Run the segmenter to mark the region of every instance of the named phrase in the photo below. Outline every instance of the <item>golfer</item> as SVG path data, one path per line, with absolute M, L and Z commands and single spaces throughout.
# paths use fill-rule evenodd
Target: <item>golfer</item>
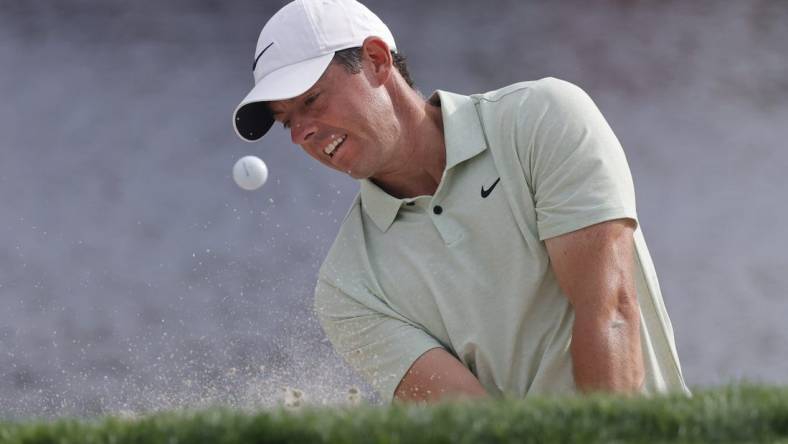
M 671 326 L 660 291 L 655 270 L 638 223 L 632 179 L 621 145 L 591 99 L 577 86 L 552 78 L 513 84 L 490 92 L 466 96 L 438 90 L 425 100 L 415 88 L 390 30 L 376 15 L 355 0 L 296 0 L 283 7 L 263 26 L 252 61 L 255 86 L 236 109 L 232 120 L 240 138 L 257 141 L 278 121 L 289 132 L 292 141 L 325 166 L 347 174 L 360 181 L 360 189 L 318 274 L 314 304 L 320 323 L 337 352 L 375 388 L 383 399 L 432 401 L 456 397 L 552 395 L 603 391 L 630 394 L 689 392 L 683 380 Z

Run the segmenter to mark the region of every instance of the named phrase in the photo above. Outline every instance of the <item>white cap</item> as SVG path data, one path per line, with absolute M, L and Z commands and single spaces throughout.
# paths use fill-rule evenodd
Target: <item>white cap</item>
M 235 131 L 243 139 L 250 142 L 260 139 L 273 125 L 274 120 L 264 102 L 292 98 L 303 94 L 317 82 L 330 63 L 336 51 L 361 46 L 367 37 L 375 36 L 384 40 L 392 50 L 396 50 L 394 39 L 389 29 L 378 17 L 362 4 L 354 0 L 295 0 L 283 7 L 268 20 L 260 34 L 254 56 L 253 70 L 255 85 L 235 110 L 233 117 Z

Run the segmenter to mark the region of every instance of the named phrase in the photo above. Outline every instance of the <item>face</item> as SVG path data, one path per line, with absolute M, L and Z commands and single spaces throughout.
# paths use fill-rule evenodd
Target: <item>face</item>
M 369 71 L 369 66 L 365 65 L 359 74 L 351 74 L 344 67 L 332 63 L 318 82 L 304 94 L 292 99 L 270 102 L 269 106 L 275 117 L 291 134 L 291 139 L 312 157 L 329 167 L 358 179 L 371 177 L 384 172 L 391 163 L 400 132 L 399 124 L 394 115 L 393 105 L 386 89 Z

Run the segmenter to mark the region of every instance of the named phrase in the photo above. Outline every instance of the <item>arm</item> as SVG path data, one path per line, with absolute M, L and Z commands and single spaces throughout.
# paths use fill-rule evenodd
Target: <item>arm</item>
M 637 392 L 641 387 L 644 377 L 640 338 L 640 316 L 633 276 L 633 234 L 635 223 L 630 219 L 619 219 L 601 223 L 545 240 L 552 267 L 562 291 L 567 295 L 575 311 L 572 341 L 570 348 L 576 385 L 581 392 L 608 391 L 623 393 Z
M 435 402 L 446 398 L 467 396 L 474 397 L 487 395 L 472 372 L 453 355 L 443 348 L 439 342 L 425 331 L 409 323 L 374 297 L 364 298 L 360 296 L 352 297 L 326 280 L 319 279 L 316 289 L 314 306 L 322 327 L 337 352 L 375 388 L 385 401 L 418 401 Z M 357 299 L 366 299 L 367 305 L 359 303 Z
M 394 395 L 396 401 L 419 401 L 434 402 L 450 398 L 467 397 L 474 398 L 487 396 L 486 392 L 476 377 L 458 360 L 443 348 L 433 348 L 420 356 L 412 365 L 399 384 Z

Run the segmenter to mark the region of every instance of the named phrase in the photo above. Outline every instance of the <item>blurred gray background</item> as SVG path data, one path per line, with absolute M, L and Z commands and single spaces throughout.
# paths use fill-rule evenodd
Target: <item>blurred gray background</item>
M 0 0 L 0 417 L 82 415 L 225 404 L 247 409 L 273 404 L 281 385 L 301 387 L 314 402 L 336 402 L 352 384 L 369 390 L 330 349 L 311 310 L 311 298 L 317 270 L 357 189 L 356 181 L 322 167 L 293 145 L 281 128 L 257 145 L 238 141 L 231 127 L 231 112 L 252 85 L 251 64 L 259 29 L 283 1 L 198 1 Z M 422 93 L 440 89 L 463 93 L 481 92 L 519 81 L 551 76 L 577 83 L 592 96 L 623 143 L 634 176 L 641 224 L 655 261 L 688 383 L 697 388 L 740 380 L 788 384 L 788 297 L 788 230 L 785 219 L 788 119 L 788 3 L 781 1 L 615 1 L 585 2 L 372 0 L 366 3 L 390 25 Z M 236 159 L 247 154 L 262 156 L 271 170 L 268 184 L 254 193 L 240 190 L 229 175 Z

